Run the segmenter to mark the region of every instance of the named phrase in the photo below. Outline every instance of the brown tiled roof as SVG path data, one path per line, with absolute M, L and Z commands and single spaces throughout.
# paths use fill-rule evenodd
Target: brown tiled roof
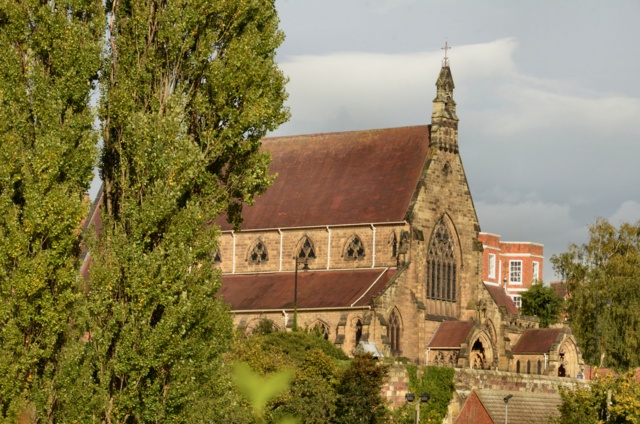
M 380 292 L 396 273 L 396 269 L 360 269 L 356 270 L 326 271 L 316 271 L 298 272 L 298 300 L 297 305 L 299 309 L 315 308 L 359 307 L 368 305 L 373 296 Z M 228 274 L 222 276 L 223 283 L 218 295 L 231 305 L 231 311 L 254 310 L 269 310 L 292 309 L 294 299 L 294 272 L 280 272 L 278 273 L 244 274 Z
M 566 283 L 562 281 L 558 281 L 556 282 L 550 282 L 550 286 L 553 290 L 555 294 L 563 298 L 567 296 L 568 292 L 568 287 Z
M 252 207 L 244 207 L 242 229 L 253 229 L 365 223 L 392 222 L 404 220 L 427 156 L 429 139 L 429 125 L 386 129 L 268 138 L 263 140 L 263 150 L 269 151 L 272 157 L 270 172 L 277 175 L 275 182 L 262 196 L 258 197 Z M 231 229 L 224 216 L 217 220 L 223 230 Z
M 529 329 L 525 330 L 518 340 L 516 344 L 512 349 L 512 353 L 527 354 L 540 354 L 549 352 L 552 345 L 556 342 L 563 331 L 561 328 L 544 328 L 540 329 Z
M 502 287 L 490 285 L 485 283 L 484 285 L 489 292 L 491 296 L 496 303 L 499 307 L 504 306 L 506 309 L 507 313 L 517 315 L 520 313 L 518 309 L 515 304 L 511 298 L 505 291 Z
M 440 324 L 434 335 L 428 345 L 429 348 L 459 348 L 462 343 L 466 340 L 474 325 L 473 321 L 445 321 Z
M 505 423 L 505 405 L 504 398 L 512 393 L 513 397 L 508 402 L 508 421 L 511 423 L 526 424 L 537 424 L 548 423 L 550 417 L 558 418 L 560 415 L 558 408 L 562 402 L 560 395 L 557 393 L 535 393 L 511 391 L 485 390 L 477 390 L 475 391 L 482 404 L 495 423 Z

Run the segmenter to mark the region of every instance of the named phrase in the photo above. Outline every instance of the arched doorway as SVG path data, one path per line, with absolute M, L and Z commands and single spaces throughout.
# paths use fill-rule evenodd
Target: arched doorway
M 490 337 L 486 332 L 480 331 L 470 340 L 474 340 L 471 346 L 471 351 L 469 357 L 469 364 L 472 369 L 491 369 L 494 360 L 493 347 Z

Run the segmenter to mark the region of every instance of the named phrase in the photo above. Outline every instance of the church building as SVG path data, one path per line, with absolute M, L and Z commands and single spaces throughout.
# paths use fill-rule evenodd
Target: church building
M 568 328 L 538 329 L 538 318 L 522 316 L 502 286 L 483 282 L 483 248 L 479 224 L 459 151 L 456 107 L 451 69 L 445 59 L 437 79 L 431 124 L 396 128 L 269 138 L 263 140 L 263 148 L 272 155 L 271 172 L 277 175 L 274 185 L 250 207 L 244 207 L 241 231 L 236 231 L 221 218 L 222 236 L 219 250 L 214 256 L 221 269 L 223 282 L 220 294 L 229 305 L 237 326 L 248 332 L 266 320 L 278 331 L 290 331 L 294 328 L 314 330 L 351 355 L 358 346 L 373 346 L 386 357 L 408 357 L 413 363 L 576 377 L 582 366 L 582 357 Z

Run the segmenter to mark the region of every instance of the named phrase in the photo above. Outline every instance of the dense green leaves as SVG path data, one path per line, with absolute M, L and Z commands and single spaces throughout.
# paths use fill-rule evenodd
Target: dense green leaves
M 635 371 L 620 375 L 607 375 L 592 381 L 589 388 L 570 390 L 560 387 L 560 392 L 563 402 L 559 408 L 561 415 L 557 422 L 562 423 L 583 423 L 588 424 L 611 423 L 635 423 L 640 422 L 640 386 Z
M 34 420 L 48 420 L 58 407 L 58 397 L 63 396 L 56 373 L 64 355 L 63 346 L 74 335 L 67 333 L 78 299 L 77 281 L 80 233 L 88 205 L 83 199 L 92 175 L 97 137 L 91 126 L 94 120 L 89 103 L 91 91 L 96 82 L 104 27 L 102 3 L 92 0 L 40 1 L 30 0 L 18 2 L 2 0 L 0 7 L 0 300 L 0 421 L 15 422 L 20 414 Z
M 587 243 L 581 246 L 571 245 L 568 252 L 552 257 L 554 268 L 567 282 L 569 292 L 567 307 L 573 333 L 577 336 L 586 361 L 591 364 L 622 369 L 640 366 L 640 222 L 634 224 L 624 223 L 617 229 L 605 220 L 599 219 L 590 229 L 590 237 Z
M 220 403 L 229 398 L 230 374 L 221 361 L 232 340 L 232 322 L 226 306 L 215 296 L 220 284 L 219 272 L 211 262 L 211 254 L 216 251 L 218 231 L 211 221 L 227 210 L 232 221 L 238 223 L 241 203 L 250 203 L 255 195 L 262 193 L 272 180 L 267 173 L 268 157 L 259 151 L 261 137 L 286 119 L 284 80 L 274 61 L 275 49 L 283 39 L 272 0 L 233 1 L 189 0 L 159 1 L 107 0 L 108 39 L 101 77 L 100 119 L 104 144 L 100 169 L 105 184 L 102 229 L 88 241 L 92 254 L 88 300 L 84 324 L 89 337 L 82 359 L 86 370 L 77 374 L 80 404 L 91 405 L 91 417 L 86 416 L 87 408 L 66 404 L 64 420 L 119 422 L 200 422 L 220 418 Z
M 545 286 L 540 282 L 536 282 L 526 291 L 522 293 L 522 306 L 521 313 L 528 316 L 535 316 L 539 318 L 541 328 L 546 328 L 557 322 L 563 304 L 563 300 L 551 287 Z

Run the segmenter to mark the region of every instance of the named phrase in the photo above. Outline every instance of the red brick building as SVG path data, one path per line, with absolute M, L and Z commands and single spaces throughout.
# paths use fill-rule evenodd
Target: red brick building
M 542 281 L 544 256 L 542 244 L 530 242 L 511 242 L 501 241 L 500 236 L 495 234 L 480 232 L 478 238 L 483 246 L 483 266 L 482 277 L 485 284 L 502 287 L 506 290 L 518 308 L 521 306 L 521 293 L 529 289 L 534 281 Z

